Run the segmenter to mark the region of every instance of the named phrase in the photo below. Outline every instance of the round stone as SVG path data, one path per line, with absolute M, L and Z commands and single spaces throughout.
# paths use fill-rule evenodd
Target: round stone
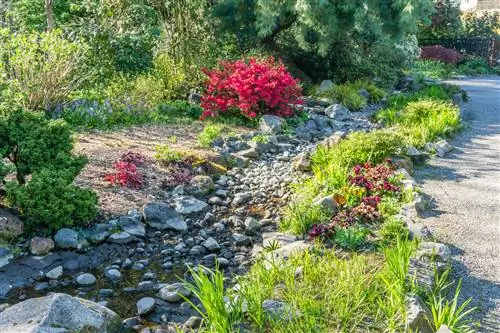
M 105 271 L 105 276 L 111 281 L 117 281 L 121 279 L 122 277 L 122 276 L 121 272 L 117 269 L 116 269 L 112 268 L 114 269 L 109 269 Z
M 156 302 L 154 298 L 150 297 L 145 297 L 136 302 L 137 310 L 137 311 L 139 315 L 145 315 L 149 313 L 154 309 Z
M 81 286 L 88 286 L 92 285 L 96 283 L 96 279 L 95 276 L 89 273 L 85 273 L 76 277 L 76 283 Z

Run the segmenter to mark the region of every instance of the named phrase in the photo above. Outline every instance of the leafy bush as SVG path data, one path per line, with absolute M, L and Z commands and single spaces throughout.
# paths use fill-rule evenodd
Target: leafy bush
M 461 59 L 461 55 L 453 49 L 449 49 L 439 45 L 432 45 L 428 46 L 423 46 L 420 56 L 420 59 L 438 61 L 449 64 L 455 64 Z
M 11 206 L 17 208 L 24 218 L 25 226 L 30 230 L 44 230 L 53 231 L 63 227 L 79 226 L 88 222 L 96 216 L 98 212 L 97 206 L 97 197 L 95 193 L 90 190 L 80 188 L 72 184 L 72 180 L 76 176 L 72 170 L 57 170 L 48 168 L 44 168 L 31 174 L 31 180 L 25 185 L 13 182 L 8 182 L 6 188 L 7 196 L 7 200 Z
M 469 58 L 459 64 L 456 70 L 457 73 L 465 75 L 474 75 L 495 74 L 500 74 L 500 70 L 490 67 L 486 61 L 480 58 Z
M 6 186 L 6 198 L 8 203 L 19 211 L 29 229 L 46 229 L 51 230 L 66 226 L 80 225 L 87 222 L 97 214 L 96 204 L 98 199 L 93 192 L 73 185 L 73 181 L 87 161 L 83 156 L 72 156 L 73 145 L 69 126 L 63 120 L 47 120 L 43 114 L 38 112 L 25 112 L 17 110 L 8 115 L 0 117 L 0 147 L 1 159 L 6 158 L 12 163 L 17 181 L 7 181 Z M 7 172 L 2 175 L 7 177 Z
M 251 57 L 248 62 L 241 60 L 233 62 L 220 62 L 222 69 L 205 70 L 208 80 L 205 87 L 206 91 L 202 99 L 202 105 L 204 109 L 202 117 L 217 116 L 221 113 L 240 113 L 248 118 L 253 118 L 263 114 L 275 114 L 281 116 L 291 116 L 293 111 L 290 105 L 300 103 L 301 90 L 297 80 L 290 75 L 282 63 L 271 58 L 260 60 Z
M 57 104 L 68 102 L 68 96 L 80 88 L 85 81 L 91 77 L 92 71 L 85 66 L 88 47 L 83 43 L 66 39 L 60 31 L 24 34 L 20 33 L 14 34 L 4 30 L 0 30 L 0 55 L 3 60 L 0 64 L 0 73 L 3 72 L 10 90 L 26 110 L 40 110 L 51 111 Z
M 198 143 L 200 147 L 204 147 L 207 148 L 211 146 L 216 138 L 220 136 L 224 128 L 224 127 L 219 125 L 213 124 L 207 124 L 204 128 L 202 132 L 198 134 Z
M 463 13 L 461 17 L 462 24 L 465 35 L 473 37 L 498 37 L 500 34 L 500 14 L 496 11 L 489 11 L 473 12 L 469 11 Z

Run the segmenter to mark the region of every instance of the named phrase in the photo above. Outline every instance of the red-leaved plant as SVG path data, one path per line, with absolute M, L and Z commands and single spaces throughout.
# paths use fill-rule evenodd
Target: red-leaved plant
M 120 161 L 113 164 L 113 166 L 116 172 L 105 176 L 105 179 L 113 185 L 117 184 L 123 187 L 127 186 L 129 187 L 140 188 L 142 185 L 142 178 L 135 164 L 128 162 Z
M 226 61 L 220 61 L 220 69 L 203 70 L 208 77 L 201 105 L 204 109 L 201 118 L 217 116 L 221 113 L 240 112 L 247 118 L 253 118 L 263 114 L 272 114 L 285 117 L 293 115 L 293 110 L 290 104 L 301 104 L 301 89 L 298 83 L 286 69 L 282 62 L 270 57 L 263 60 L 251 58 L 247 61 L 241 60 L 232 62 Z

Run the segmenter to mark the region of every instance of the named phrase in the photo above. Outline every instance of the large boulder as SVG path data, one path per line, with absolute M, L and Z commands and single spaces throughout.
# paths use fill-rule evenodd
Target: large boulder
M 110 333 L 119 332 L 121 328 L 121 319 L 116 313 L 96 303 L 80 298 L 76 298 L 66 294 L 58 293 L 38 298 L 29 299 L 8 308 L 0 313 L 0 332 L 39 333 L 52 333 L 91 332 Z
M 340 104 L 334 104 L 332 105 L 331 105 L 325 109 L 325 115 L 332 119 L 339 120 L 337 121 L 342 121 L 346 120 L 350 118 L 350 111 L 344 106 Z
M 0 267 L 6 266 L 14 257 L 14 256 L 11 250 L 6 247 L 0 246 Z
M 3 209 L 0 209 L 0 235 L 3 235 L 16 237 L 23 233 L 23 222 L 19 218 L 15 216 Z
M 175 210 L 179 213 L 187 215 L 190 214 L 197 213 L 201 212 L 205 210 L 209 207 L 207 203 L 196 198 L 192 196 L 183 196 L 175 199 Z
M 77 249 L 80 247 L 78 233 L 74 230 L 67 228 L 63 228 L 59 230 L 58 231 L 54 237 L 55 243 L 58 248 L 65 249 Z
M 333 88 L 334 86 L 334 84 L 332 80 L 323 80 L 320 85 L 318 89 L 318 92 L 325 92 Z
M 31 239 L 30 246 L 30 250 L 33 255 L 45 255 L 49 253 L 53 248 L 54 250 L 54 241 L 49 238 L 35 237 Z
M 214 183 L 211 177 L 203 175 L 198 175 L 194 177 L 193 178 L 187 188 L 187 191 L 191 194 L 197 196 L 203 196 L 208 194 L 214 190 Z
M 169 229 L 183 232 L 187 230 L 187 225 L 181 215 L 171 208 L 166 204 L 157 202 L 153 202 L 145 205 L 143 209 L 143 214 L 145 223 L 152 227 L 159 229 Z
M 281 132 L 285 123 L 284 119 L 280 117 L 272 115 L 265 115 L 261 117 L 260 122 L 260 130 L 265 133 L 270 134 L 276 134 Z

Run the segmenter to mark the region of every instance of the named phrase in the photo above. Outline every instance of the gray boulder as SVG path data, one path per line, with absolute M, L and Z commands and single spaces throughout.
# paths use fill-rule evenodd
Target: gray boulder
M 265 115 L 261 117 L 260 122 L 260 130 L 265 133 L 270 134 L 276 134 L 281 132 L 285 123 L 284 119 L 280 117 L 272 115 Z
M 0 247 L 0 267 L 6 266 L 14 257 L 13 253 L 8 248 L 4 247 Z
M 45 276 L 49 279 L 59 279 L 63 274 L 63 266 L 57 266 L 46 273 Z
M 192 196 L 183 196 L 175 199 L 175 209 L 178 213 L 186 215 L 197 213 L 201 212 L 207 209 L 210 206 L 206 202 L 199 200 Z
M 118 225 L 123 231 L 135 236 L 142 237 L 144 237 L 146 233 L 145 226 L 142 222 L 140 222 L 137 218 L 129 216 L 121 216 L 118 221 Z
M 413 332 L 432 333 L 433 331 L 428 322 L 426 318 L 430 314 L 424 302 L 417 296 L 411 296 L 406 299 L 406 306 L 407 322 L 406 326 Z
M 140 315 L 145 315 L 153 311 L 154 307 L 155 307 L 156 303 L 155 299 L 151 297 L 144 297 L 137 301 L 136 305 L 137 309 L 137 313 Z
M 108 239 L 109 242 L 120 244 L 127 244 L 132 242 L 136 240 L 137 239 L 127 232 L 121 231 L 123 232 L 119 232 L 111 234 Z
M 188 193 L 189 193 L 196 196 L 203 196 L 208 194 L 214 190 L 214 183 L 211 177 L 203 175 L 198 175 L 194 177 L 193 178 L 187 188 Z
M 407 148 L 406 155 L 410 158 L 413 163 L 418 164 L 423 164 L 429 159 L 430 155 L 427 153 L 419 151 L 418 149 L 412 146 L 411 146 Z
M 337 121 L 342 121 L 346 120 L 350 118 L 350 111 L 344 106 L 340 104 L 333 104 L 331 105 L 325 109 L 325 115 L 332 119 L 339 120 Z
M 284 302 L 270 299 L 265 299 L 262 304 L 262 308 L 264 312 L 268 316 L 275 320 L 279 320 L 290 321 L 295 317 L 300 316 L 300 312 L 298 310 L 294 311 L 294 309 L 288 304 Z
M 318 92 L 325 92 L 333 88 L 334 84 L 332 80 L 323 80 L 320 85 L 318 89 Z
M 79 243 L 78 236 L 77 232 L 71 229 L 67 228 L 63 228 L 59 230 L 58 231 L 54 237 L 55 243 L 58 248 L 67 249 L 78 249 L 79 247 Z
M 96 280 L 95 276 L 89 273 L 85 273 L 77 276 L 75 280 L 76 283 L 81 286 L 89 286 L 95 284 L 97 280 Z
M 310 171 L 311 169 L 311 163 L 309 154 L 305 152 L 302 152 L 292 159 L 292 169 L 298 171 Z
M 87 300 L 60 293 L 50 295 L 38 298 L 32 298 L 16 304 L 8 308 L 4 311 L 0 313 L 0 332 L 39 333 L 60 333 L 81 332 L 86 331 L 90 332 L 111 333 L 119 332 L 121 328 L 121 319 L 117 314 L 103 306 Z
M 152 227 L 159 229 L 169 229 L 182 232 L 187 231 L 187 225 L 182 216 L 177 213 L 174 209 L 170 208 L 167 204 L 155 202 L 144 205 L 143 214 L 145 223 Z
M 159 290 L 158 295 L 161 299 L 168 302 L 173 303 L 179 302 L 182 298 L 181 295 L 185 297 L 189 297 L 191 295 L 191 291 L 185 287 L 182 283 L 175 283 L 168 285 Z
M 212 252 L 216 252 L 217 251 L 221 248 L 219 244 L 213 237 L 209 237 L 203 242 L 203 246 L 208 250 Z
M 22 234 L 24 227 L 23 222 L 19 218 L 3 209 L 0 209 L 0 234 L 10 236 L 16 237 Z

